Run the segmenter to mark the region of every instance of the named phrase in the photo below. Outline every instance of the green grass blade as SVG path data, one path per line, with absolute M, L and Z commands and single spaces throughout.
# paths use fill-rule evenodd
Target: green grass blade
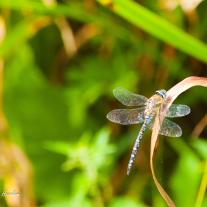
M 29 19 L 25 19 L 17 24 L 16 26 L 12 28 L 12 32 L 9 32 L 6 37 L 2 44 L 0 46 L 0 56 L 1 58 L 5 58 L 8 54 L 18 49 L 19 46 L 32 35 L 32 31 L 30 26 L 34 20 L 31 18 L 27 18 Z
M 128 30 L 118 24 L 114 23 L 112 18 L 104 12 L 100 10 L 99 10 L 98 14 L 99 16 L 98 17 L 96 13 L 87 12 L 85 8 L 83 3 L 77 2 L 78 3 L 74 3 L 62 4 L 64 3 L 54 5 L 54 6 L 49 7 L 45 5 L 40 1 L 32 0 L 8 0 L 4 1 L 0 1 L 0 8 L 5 8 L 13 10 L 24 11 L 34 14 L 41 15 L 48 15 L 60 17 L 65 17 L 79 21 L 83 23 L 90 24 L 94 24 L 99 27 L 102 28 L 113 35 L 117 37 L 122 39 L 126 39 L 128 36 Z
M 204 173 L 202 179 L 199 191 L 196 202 L 195 207 L 200 207 L 202 203 L 205 193 L 207 185 L 207 163 L 206 161 L 205 166 Z
M 31 1 L 19 0 L 8 0 L 6 1 L 0 1 L 0 7 L 4 8 L 15 9 L 13 10 L 33 11 L 35 14 L 35 12 L 39 14 L 46 14 L 58 16 L 63 16 L 81 21 L 82 22 L 86 22 L 84 23 L 90 22 L 94 19 L 93 15 L 91 15 L 84 10 L 81 6 L 80 4 L 69 4 L 71 5 L 65 4 L 57 4 L 53 6 L 50 7 L 45 5 L 40 1 L 30 0 Z
M 163 18 L 162 18 L 140 5 L 132 1 L 120 0 L 96 0 L 105 6 L 109 6 L 112 10 L 123 18 L 134 24 L 150 34 L 169 44 L 194 57 L 202 61 L 207 62 L 207 47 L 204 43 L 183 31 L 179 28 L 174 25 Z

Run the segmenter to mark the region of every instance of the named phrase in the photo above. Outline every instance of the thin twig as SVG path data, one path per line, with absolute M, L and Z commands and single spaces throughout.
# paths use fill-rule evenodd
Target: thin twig
M 195 138 L 199 137 L 199 136 L 203 130 L 207 125 L 207 113 L 200 121 L 196 126 L 193 131 L 191 135 Z

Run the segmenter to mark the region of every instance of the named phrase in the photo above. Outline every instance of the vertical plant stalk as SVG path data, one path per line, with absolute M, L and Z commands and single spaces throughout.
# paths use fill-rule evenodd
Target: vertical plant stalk
M 11 193 L 15 193 L 20 195 L 16 196 L 4 196 L 6 202 L 8 206 L 37 206 L 34 198 L 33 187 L 33 182 L 32 168 L 30 163 L 23 151 L 19 148 L 16 144 L 12 143 L 10 135 L 9 126 L 6 118 L 3 111 L 3 83 L 4 61 L 2 57 L 0 57 L 0 158 L 1 172 L 0 177 L 3 181 L 4 187 L 4 192 Z M 1 32 L 6 29 L 3 19 L 0 18 L 0 28 Z M 0 45 L 4 40 L 5 36 L 0 40 Z M 4 31 L 4 36 L 6 33 Z
M 205 193 L 207 186 L 207 160 L 205 163 L 204 172 L 200 187 L 197 198 L 196 202 L 195 207 L 200 207 L 202 203 Z
M 156 141 L 157 141 L 159 131 L 162 124 L 162 122 L 164 118 L 164 116 L 174 100 L 178 97 L 178 95 L 190 88 L 194 86 L 200 86 L 207 87 L 207 78 L 197 77 L 192 76 L 185 79 L 179 83 L 177 84 L 168 91 L 167 92 L 166 101 L 167 103 L 165 107 L 163 107 L 163 104 L 161 105 L 160 110 L 162 112 L 163 116 L 159 116 L 157 113 L 154 125 L 154 129 L 152 133 L 151 140 L 150 160 L 150 165 L 154 181 L 160 193 L 167 203 L 169 207 L 175 207 L 175 205 L 159 183 L 155 176 L 153 164 L 153 160 L 155 156 Z

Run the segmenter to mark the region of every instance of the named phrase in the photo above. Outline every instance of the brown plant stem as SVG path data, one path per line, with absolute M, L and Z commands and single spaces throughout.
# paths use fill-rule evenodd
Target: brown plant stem
M 162 116 L 158 115 L 159 113 L 156 116 L 154 125 L 154 129 L 152 133 L 151 140 L 150 160 L 150 165 L 154 181 L 160 193 L 170 207 L 175 207 L 175 205 L 159 183 L 157 179 L 156 178 L 154 171 L 153 162 L 156 143 L 158 136 L 159 131 L 162 124 L 162 122 L 164 118 L 164 116 L 168 109 L 171 105 L 174 100 L 178 97 L 178 95 L 190 88 L 194 86 L 200 86 L 207 87 L 207 78 L 200 77 L 196 77 L 192 76 L 185 79 L 177 84 L 169 90 L 167 92 L 165 107 L 163 103 L 160 108 L 160 112 L 162 112 Z
M 200 137 L 199 136 L 203 130 L 207 125 L 207 113 L 200 121 L 196 126 L 191 134 L 194 138 Z

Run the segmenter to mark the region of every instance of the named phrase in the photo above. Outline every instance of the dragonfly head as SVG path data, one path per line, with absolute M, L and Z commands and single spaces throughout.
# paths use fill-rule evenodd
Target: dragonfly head
M 159 90 L 155 92 L 155 93 L 163 98 L 163 99 L 166 98 L 166 92 L 163 88 L 162 90 Z

